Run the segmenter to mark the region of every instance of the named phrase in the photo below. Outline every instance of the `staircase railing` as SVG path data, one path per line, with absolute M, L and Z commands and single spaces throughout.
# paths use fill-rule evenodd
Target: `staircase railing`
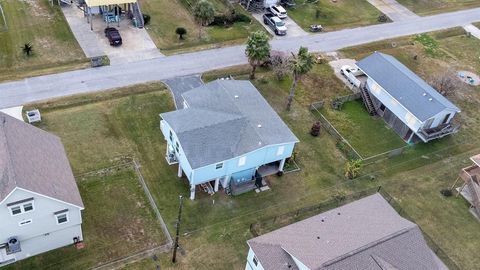
M 367 110 L 370 115 L 375 115 L 376 113 L 375 106 L 374 108 L 373 102 L 367 88 L 366 87 L 366 83 L 362 83 L 362 85 L 360 85 L 360 91 L 363 102 Z
M 143 15 L 140 8 L 140 3 L 139 5 L 138 1 L 132 4 L 133 13 L 133 16 L 136 21 L 136 25 L 135 26 L 139 28 L 143 28 L 144 26 L 144 20 Z

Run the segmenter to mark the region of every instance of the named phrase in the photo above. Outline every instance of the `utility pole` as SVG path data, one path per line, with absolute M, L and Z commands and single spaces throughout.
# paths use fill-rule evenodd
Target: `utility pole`
M 178 247 L 180 227 L 181 220 L 181 216 L 183 205 L 183 197 L 181 194 L 179 197 L 180 202 L 178 216 L 176 224 L 176 234 L 174 246 L 172 261 L 174 264 L 176 261 L 176 256 Z

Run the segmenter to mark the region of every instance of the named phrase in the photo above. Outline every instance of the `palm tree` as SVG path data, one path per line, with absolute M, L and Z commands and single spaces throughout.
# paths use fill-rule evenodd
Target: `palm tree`
M 314 60 L 313 55 L 309 53 L 307 48 L 301 46 L 297 55 L 293 55 L 290 59 L 290 68 L 293 75 L 293 79 L 291 88 L 290 93 L 288 97 L 287 104 L 287 110 L 290 110 L 293 100 L 298 81 L 313 68 Z
M 258 65 L 267 60 L 270 55 L 270 47 L 268 35 L 263 31 L 257 31 L 252 33 L 251 33 L 248 39 L 245 52 L 248 58 L 250 64 L 252 68 L 250 75 L 251 80 L 255 79 L 255 72 Z
M 354 160 L 349 160 L 345 165 L 345 176 L 350 179 L 353 179 L 357 177 L 361 169 L 362 165 L 362 160 L 358 159 L 352 159 Z
M 199 38 L 201 38 L 201 31 L 204 26 L 206 26 L 212 22 L 213 22 L 215 13 L 214 7 L 212 3 L 206 0 L 200 0 L 195 6 L 193 10 L 193 14 L 196 20 L 200 27 L 199 30 Z
M 23 53 L 27 56 L 30 56 L 33 51 L 33 46 L 29 43 L 25 43 L 23 47 L 22 48 Z

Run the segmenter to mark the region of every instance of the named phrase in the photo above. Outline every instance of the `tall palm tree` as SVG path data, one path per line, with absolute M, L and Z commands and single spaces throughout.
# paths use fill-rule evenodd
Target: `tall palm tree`
M 296 56 L 292 52 L 292 56 L 290 59 L 290 68 L 292 72 L 293 76 L 292 86 L 291 87 L 287 102 L 287 110 L 291 110 L 291 106 L 294 97 L 296 88 L 299 80 L 313 68 L 314 60 L 313 55 L 309 53 L 307 47 L 300 47 L 300 48 Z
M 245 52 L 248 58 L 248 60 L 252 68 L 250 75 L 250 79 L 253 80 L 255 77 L 255 72 L 258 65 L 267 60 L 270 55 L 270 48 L 268 35 L 263 31 L 258 31 L 251 33 L 248 39 Z

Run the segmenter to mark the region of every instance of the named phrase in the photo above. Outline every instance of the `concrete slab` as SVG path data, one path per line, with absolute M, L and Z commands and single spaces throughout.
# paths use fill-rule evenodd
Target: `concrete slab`
M 274 33 L 271 29 L 271 28 L 264 24 L 263 19 L 263 14 L 265 13 L 253 13 L 252 15 L 258 22 L 262 24 L 267 31 L 274 36 L 274 39 L 284 39 L 290 37 L 298 37 L 305 36 L 309 35 L 309 33 L 303 30 L 293 19 L 289 18 L 287 18 L 283 20 L 287 28 L 287 35 L 283 36 L 279 36 Z
M 151 59 L 158 58 L 163 56 L 157 48 L 145 29 L 141 29 L 134 27 L 129 19 L 125 18 L 119 24 L 115 23 L 109 25 L 118 29 L 122 37 L 123 44 L 118 47 L 110 46 L 107 38 L 105 37 L 104 30 L 107 26 L 101 15 L 96 15 L 92 17 L 93 31 L 88 23 L 81 10 L 73 6 L 64 6 L 62 9 L 73 32 L 77 40 L 84 51 L 87 57 L 91 57 L 103 55 L 107 55 L 110 60 L 110 65 L 115 65 Z
M 463 28 L 473 36 L 477 38 L 478 39 L 480 39 L 480 29 L 475 26 L 472 24 L 467 24 L 469 25 L 465 25 Z
M 175 77 L 177 78 L 168 79 L 163 81 L 167 86 L 171 92 L 174 97 L 175 106 L 178 110 L 183 108 L 182 102 L 183 102 L 181 95 L 185 92 L 190 90 L 201 86 L 204 84 L 201 79 L 200 75 L 192 75 L 194 76 Z
M 348 65 L 352 67 L 357 67 L 356 64 L 357 60 L 353 59 L 337 59 L 339 60 L 330 61 L 329 64 L 332 67 L 334 71 L 335 76 L 345 83 L 346 86 L 351 90 L 353 89 L 353 85 L 342 75 L 340 71 L 342 66 L 347 65 Z
M 403 21 L 408 20 L 414 18 L 418 18 L 419 16 L 414 13 L 407 8 L 402 5 L 395 0 L 367 0 L 368 2 L 374 6 L 383 13 L 387 15 L 392 21 Z

